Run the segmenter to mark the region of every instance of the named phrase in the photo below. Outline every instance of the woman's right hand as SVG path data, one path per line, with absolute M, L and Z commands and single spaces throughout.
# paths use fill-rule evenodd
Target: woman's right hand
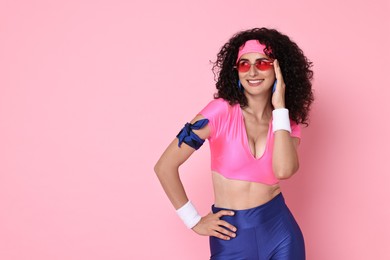
M 235 212 L 226 210 L 221 210 L 214 214 L 211 212 L 207 215 L 201 218 L 201 220 L 192 228 L 194 232 L 200 235 L 209 236 L 214 236 L 221 239 L 226 240 L 230 240 L 230 238 L 234 238 L 236 235 L 235 233 L 237 229 L 232 225 L 225 221 L 220 219 L 223 215 L 229 216 L 233 216 Z

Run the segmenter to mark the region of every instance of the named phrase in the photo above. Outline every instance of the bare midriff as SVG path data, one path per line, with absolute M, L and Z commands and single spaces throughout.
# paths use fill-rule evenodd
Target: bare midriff
M 259 206 L 269 201 L 273 198 L 280 193 L 280 184 L 271 185 L 255 182 L 228 179 L 216 172 L 212 170 L 212 176 L 215 200 L 214 204 L 217 207 L 236 210 L 240 210 L 247 209 Z

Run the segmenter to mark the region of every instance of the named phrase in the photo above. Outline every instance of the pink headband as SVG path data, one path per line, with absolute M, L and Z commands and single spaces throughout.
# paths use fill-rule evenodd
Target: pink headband
M 264 50 L 266 47 L 266 46 L 262 44 L 257 40 L 253 39 L 254 40 L 249 40 L 244 43 L 239 49 L 237 60 L 236 63 L 241 57 L 241 56 L 247 53 L 254 53 L 252 52 L 264 54 Z

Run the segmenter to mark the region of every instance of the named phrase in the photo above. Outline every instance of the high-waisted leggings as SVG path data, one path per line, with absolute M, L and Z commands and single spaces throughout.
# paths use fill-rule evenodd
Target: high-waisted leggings
M 293 216 L 284 201 L 283 195 L 280 193 L 270 201 L 264 204 L 254 208 L 243 210 L 234 210 L 235 216 L 223 216 L 221 219 L 226 221 L 237 228 L 236 237 L 229 240 L 224 240 L 214 237 L 210 237 L 210 242 L 211 260 L 305 260 L 305 251 L 303 235 Z M 213 213 L 227 209 L 212 206 Z

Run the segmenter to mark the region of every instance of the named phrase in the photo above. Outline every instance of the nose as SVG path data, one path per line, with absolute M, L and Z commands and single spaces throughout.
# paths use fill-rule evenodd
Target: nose
M 251 64 L 250 71 L 249 70 L 249 75 L 252 77 L 256 76 L 258 73 L 258 71 L 255 65 L 256 64 Z

